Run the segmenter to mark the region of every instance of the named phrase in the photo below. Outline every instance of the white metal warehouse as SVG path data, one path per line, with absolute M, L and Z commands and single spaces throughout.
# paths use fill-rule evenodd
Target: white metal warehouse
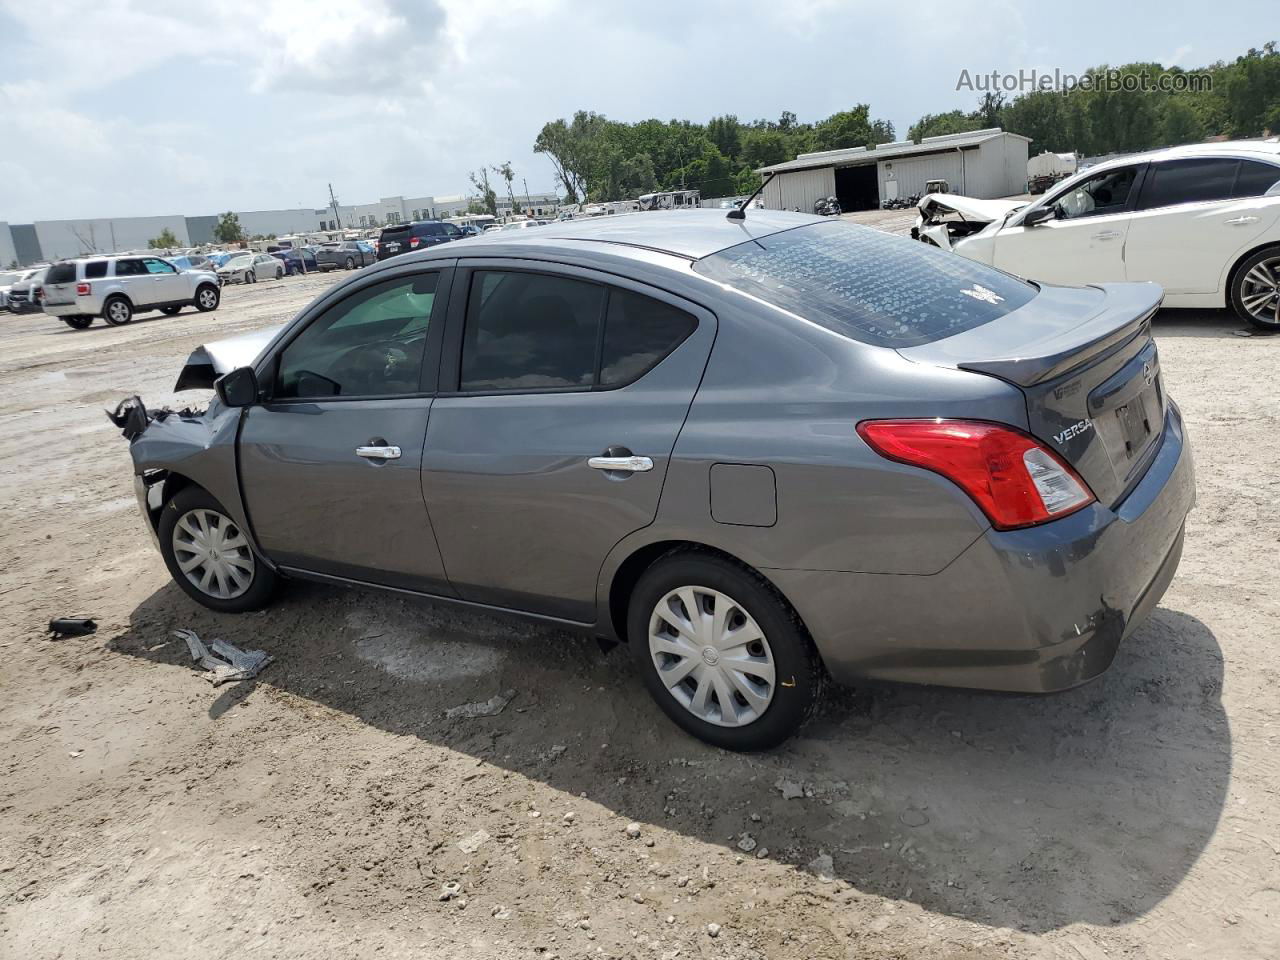
M 943 179 L 949 182 L 950 192 L 977 198 L 995 198 L 1021 194 L 1025 189 L 1030 138 L 991 128 L 964 133 L 924 138 L 920 144 L 908 141 L 881 144 L 873 149 L 862 147 L 803 154 L 792 160 L 760 168 L 761 175 L 777 174 L 761 194 L 766 208 L 812 212 L 816 200 L 835 195 L 845 211 L 878 209 L 884 200 L 923 194 L 927 180 Z

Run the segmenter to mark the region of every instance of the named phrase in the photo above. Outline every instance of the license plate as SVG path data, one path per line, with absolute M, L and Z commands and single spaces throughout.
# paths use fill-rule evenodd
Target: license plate
M 1147 390 L 1132 401 L 1116 409 L 1116 415 L 1119 420 L 1125 444 L 1126 456 L 1131 459 L 1146 448 L 1153 431 L 1148 410 L 1148 399 L 1155 391 Z
M 395 251 L 400 249 L 400 244 L 397 242 L 389 242 L 385 245 L 389 251 Z

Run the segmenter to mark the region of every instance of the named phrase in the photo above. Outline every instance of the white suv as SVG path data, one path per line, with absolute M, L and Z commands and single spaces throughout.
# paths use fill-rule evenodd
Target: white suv
M 172 264 L 157 256 L 117 256 L 63 261 L 50 266 L 44 282 L 42 307 L 44 312 L 59 318 L 75 329 L 87 329 L 96 317 L 102 317 L 108 324 L 117 326 L 129 323 L 136 312 L 160 310 L 169 315 L 177 314 L 184 306 L 194 306 L 201 311 L 214 311 L 221 301 L 217 274 L 207 271 L 180 271 Z

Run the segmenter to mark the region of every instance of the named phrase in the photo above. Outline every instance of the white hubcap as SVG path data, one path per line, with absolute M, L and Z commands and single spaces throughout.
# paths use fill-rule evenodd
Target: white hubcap
M 190 582 L 203 593 L 219 599 L 232 599 L 243 594 L 251 585 L 254 575 L 254 557 L 246 539 L 230 519 L 216 511 L 205 509 L 194 509 L 183 515 L 173 529 L 172 544 L 178 566 Z
M 741 726 L 759 719 L 771 703 L 775 687 L 775 668 L 768 641 L 754 620 L 735 600 L 718 591 L 697 585 L 672 590 L 657 603 L 650 618 L 648 643 L 653 663 L 666 689 L 683 706 L 700 719 L 719 726 Z

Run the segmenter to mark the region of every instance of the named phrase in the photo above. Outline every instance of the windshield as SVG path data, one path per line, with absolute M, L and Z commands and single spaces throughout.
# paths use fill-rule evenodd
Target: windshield
M 847 222 L 827 222 L 788 230 L 726 249 L 694 264 L 696 271 L 848 337 L 877 346 L 900 348 L 932 342 L 985 324 L 1023 306 L 1037 294 L 1037 287 L 989 267 L 908 239 Z

